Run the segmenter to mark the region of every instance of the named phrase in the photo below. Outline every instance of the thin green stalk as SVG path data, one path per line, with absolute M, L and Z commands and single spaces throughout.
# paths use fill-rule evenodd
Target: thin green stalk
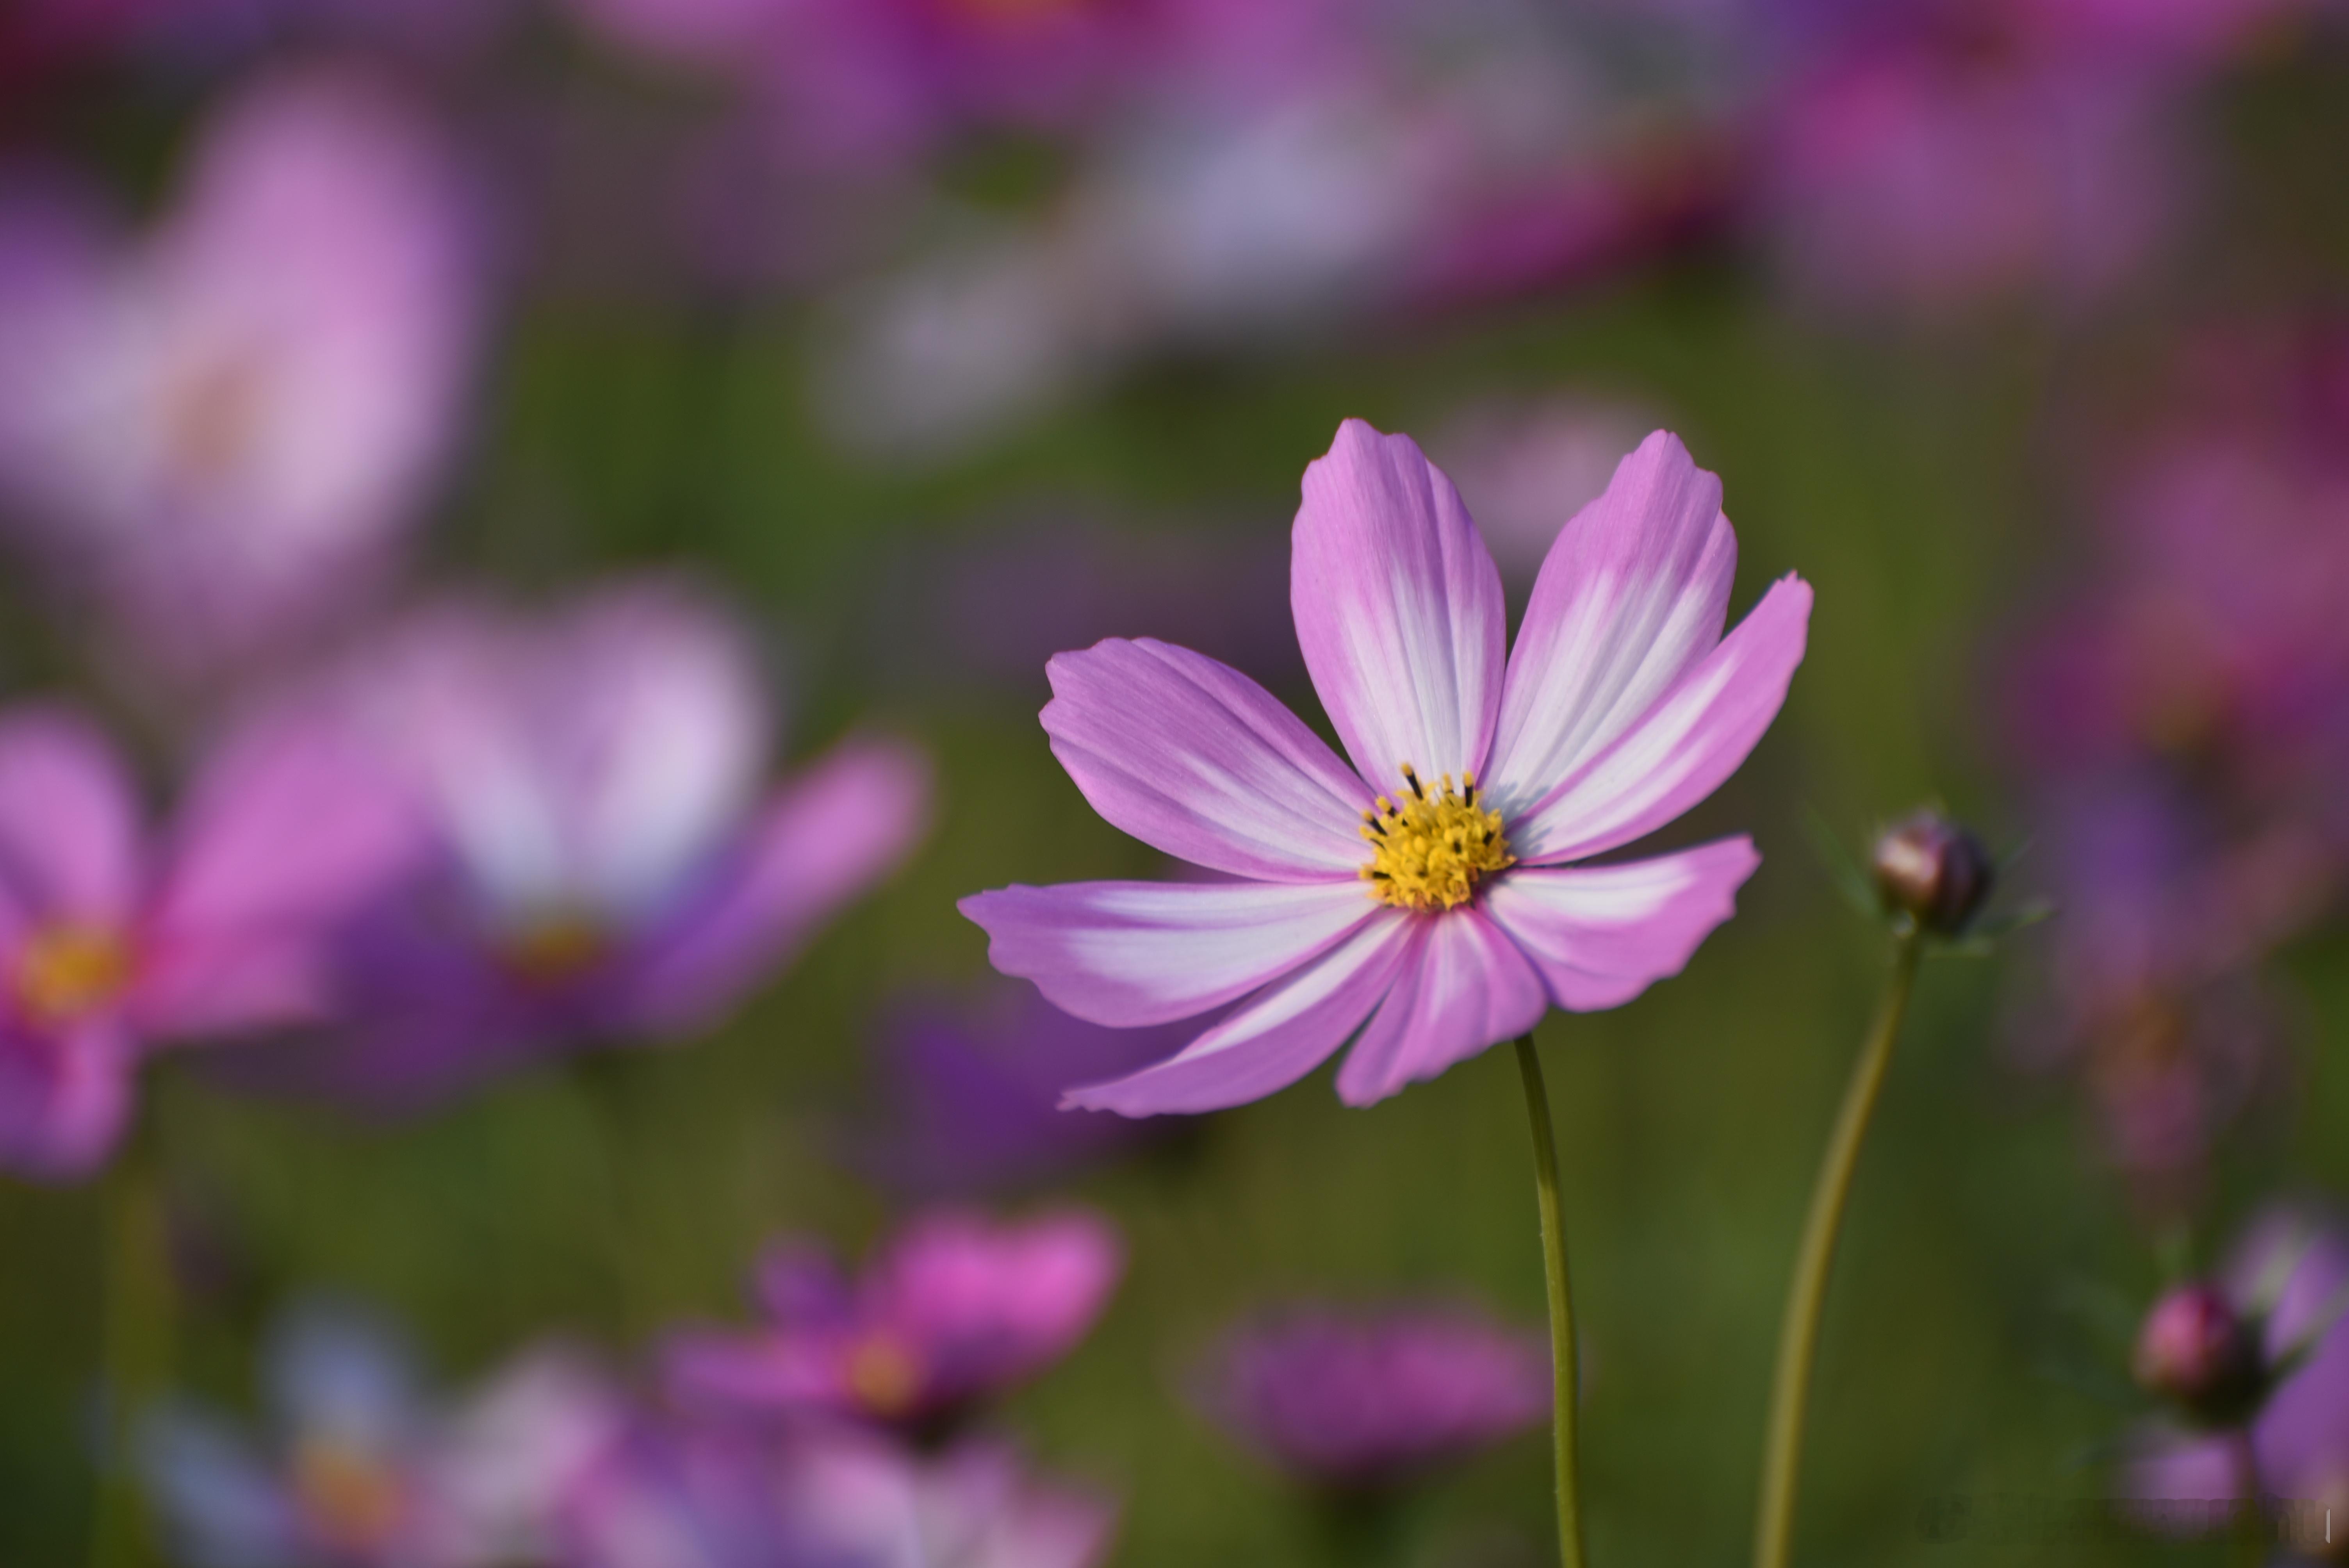
M 639 1173 L 633 1166 L 638 1151 L 636 1101 L 642 1078 L 621 1048 L 608 1047 L 581 1052 L 573 1061 L 573 1077 L 587 1101 L 603 1192 L 599 1216 L 615 1323 L 621 1342 L 630 1343 L 654 1321 L 642 1280 L 652 1233 L 639 1223 Z
M 1856 1062 L 1813 1191 L 1782 1326 L 1766 1438 L 1754 1553 L 1755 1568 L 1785 1568 L 1789 1556 L 1810 1380 L 1824 1297 L 1855 1171 L 1908 1005 L 1921 950 L 1922 935 L 1911 929 L 1898 936 L 1887 989 L 1871 1033 Z
M 1545 1259 L 1554 1378 L 1554 1456 L 1560 1555 L 1563 1568 L 1584 1568 L 1584 1549 L 1577 1477 L 1578 1356 L 1559 1194 L 1559 1179 L 1547 1091 L 1533 1038 L 1528 1033 L 1515 1042 L 1527 1100 L 1535 1157 L 1537 1186 Z
M 2240 1562 L 2248 1568 L 2258 1568 L 2268 1560 L 2268 1545 L 2261 1475 L 2256 1445 L 2250 1428 L 2237 1428 L 2230 1436 L 2230 1451 L 2236 1472 L 2236 1489 L 2241 1502 L 2236 1513 L 2238 1552 Z
M 150 1522 L 132 1467 L 137 1422 L 169 1376 L 173 1293 L 169 1262 L 166 1212 L 160 1170 L 146 1135 L 133 1135 L 107 1175 L 103 1195 L 106 1233 L 102 1291 L 102 1449 L 89 1552 L 91 1568 L 137 1568 L 153 1560 Z

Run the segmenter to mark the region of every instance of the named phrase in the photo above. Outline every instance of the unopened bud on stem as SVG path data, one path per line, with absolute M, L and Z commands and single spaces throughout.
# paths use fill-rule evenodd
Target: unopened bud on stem
M 1990 892 L 1994 869 L 1987 851 L 1972 831 L 1931 811 L 1921 811 L 1884 832 L 1876 842 L 1871 867 L 1878 893 L 1889 911 L 1907 914 L 1924 931 L 1945 937 L 1960 934 Z
M 2220 1292 L 2207 1284 L 2177 1286 L 2158 1300 L 2143 1323 L 2134 1352 L 2133 1371 L 2141 1387 L 2174 1403 L 2199 1424 L 2213 1427 L 2240 1426 L 2257 1413 L 2267 1382 L 2258 1332 Z

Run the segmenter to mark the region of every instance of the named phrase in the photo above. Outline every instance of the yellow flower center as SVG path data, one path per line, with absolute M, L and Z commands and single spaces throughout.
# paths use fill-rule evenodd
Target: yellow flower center
M 554 986 L 573 979 L 595 965 L 609 952 L 609 936 L 601 923 L 586 913 L 559 909 L 546 912 L 515 928 L 499 945 L 499 956 L 510 973 L 529 986 Z
M 1378 898 L 1393 906 L 1421 911 L 1451 909 L 1472 899 L 1478 879 L 1513 865 L 1499 811 L 1477 805 L 1474 774 L 1464 774 L 1457 789 L 1448 773 L 1433 790 L 1424 785 L 1410 763 L 1401 769 L 1408 789 L 1400 805 L 1381 795 L 1374 810 L 1365 812 L 1361 834 L 1372 848 L 1372 860 L 1359 872 Z
M 877 1334 L 863 1340 L 849 1353 L 845 1377 L 851 1392 L 868 1411 L 885 1419 L 902 1415 L 912 1408 L 920 1390 L 921 1369 L 915 1357 L 893 1337 Z
M 298 1444 L 292 1458 L 292 1484 L 309 1525 L 335 1549 L 356 1552 L 369 1550 L 384 1543 L 400 1524 L 407 1504 L 398 1474 L 374 1458 L 347 1443 L 330 1439 L 312 1438 Z
M 61 924 L 34 933 L 22 950 L 15 979 L 16 995 L 23 1011 L 36 1022 L 51 1025 L 69 1023 L 104 1005 L 120 990 L 129 978 L 130 958 L 122 940 L 103 927 Z

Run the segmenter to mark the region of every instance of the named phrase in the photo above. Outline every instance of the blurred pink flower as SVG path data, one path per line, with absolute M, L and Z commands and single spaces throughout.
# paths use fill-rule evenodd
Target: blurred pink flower
M 73 201 L 0 188 L 0 490 L 25 540 L 78 592 L 95 594 L 138 648 L 170 665 L 206 666 L 266 653 L 350 604 L 429 500 L 452 442 L 476 340 L 481 288 L 450 157 L 427 128 L 375 82 L 341 70 L 272 76 L 231 101 L 202 132 L 176 207 L 143 241 L 121 243 Z
M 991 935 L 990 959 L 1076 1016 L 1115 1027 L 1161 1024 L 1240 1004 L 1169 1060 L 1111 1083 L 1071 1089 L 1068 1103 L 1137 1115 L 1212 1109 L 1260 1098 L 1299 1078 L 1354 1038 L 1337 1088 L 1348 1104 L 1367 1105 L 1532 1027 L 1552 1004 L 1578 1011 L 1619 1006 L 1684 965 L 1758 861 L 1750 840 L 1730 839 L 1644 861 L 1571 865 L 1635 841 L 1686 812 L 1736 769 L 1776 714 L 1804 648 L 1812 591 L 1790 574 L 1723 640 L 1736 546 L 1717 483 L 1666 433 L 1651 435 L 1562 533 L 1544 567 L 1510 659 L 1497 571 L 1452 486 L 1411 441 L 1348 420 L 1329 455 L 1308 469 L 1293 543 L 1293 606 L 1305 661 L 1352 769 L 1247 676 L 1197 655 L 1150 640 L 1109 642 L 1051 661 L 1055 699 L 1042 714 L 1055 752 L 1097 811 L 1155 848 L 1236 880 L 1196 883 L 1084 883 L 980 892 L 960 907 Z
M 253 1080 L 390 1109 L 423 1101 L 566 1047 L 685 1036 L 716 1023 L 843 906 L 896 868 L 921 837 L 928 820 L 928 765 L 909 745 L 874 738 L 846 739 L 761 799 L 760 779 L 771 744 L 770 698 L 737 624 L 675 584 L 644 583 L 603 589 L 538 617 L 460 604 L 423 614 L 357 655 L 330 697 L 407 782 L 432 829 L 440 852 L 414 884 L 357 923 L 341 950 L 345 1026 L 336 1038 L 249 1054 L 242 1068 Z
M 1549 1346 L 1542 1333 L 1504 1326 L 1482 1313 L 1454 1305 L 1402 1305 L 1366 1310 L 1303 1305 L 1263 1315 L 1228 1331 L 1205 1367 L 1196 1396 L 1205 1411 L 1231 1435 L 1298 1479 L 1339 1491 L 1361 1491 L 1394 1487 L 1544 1423 L 1552 1408 Z
M 594 27 L 619 44 L 734 77 L 757 95 L 772 134 L 798 158 L 822 166 L 886 166 L 933 151 L 952 134 L 976 127 L 1056 130 L 1080 127 L 1130 98 L 1268 87 L 1346 37 L 1345 9 L 1326 0 L 572 0 L 573 7 Z
M 326 946 L 336 925 L 411 860 L 416 839 L 397 789 L 360 752 L 297 713 L 256 717 L 226 737 L 202 766 L 168 833 L 150 837 L 128 769 L 107 739 L 69 712 L 21 708 L 0 717 L 0 1165 L 47 1180 L 84 1177 L 109 1157 L 129 1121 L 134 1070 L 141 1056 L 159 1047 L 324 1018 L 333 1008 Z
M 2278 1290 L 2264 1321 L 2263 1346 L 2271 1361 L 2312 1334 L 2320 1336 L 2313 1355 L 2268 1398 L 2251 1429 L 2261 1495 L 2349 1508 L 2349 1326 L 2340 1316 L 2349 1296 L 2349 1237 L 2326 1219 L 2291 1210 L 2276 1210 L 2259 1218 L 2235 1249 L 2220 1283 L 2240 1311 L 2257 1315 L 2270 1305 L 2256 1298 L 2262 1288 Z M 2121 1492 L 2141 1505 L 2167 1501 L 2235 1501 L 2246 1495 L 2239 1448 L 2227 1437 L 2158 1429 L 2144 1433 L 2122 1471 Z M 2147 1521 L 2173 1529 L 2187 1522 L 2147 1509 Z M 2191 1522 L 2202 1528 L 2218 1528 L 2222 1522 L 2206 1515 Z
M 1914 38 L 1865 44 L 1830 60 L 1787 89 L 1764 148 L 1759 198 L 1798 277 L 1822 299 L 1839 304 L 1893 304 L 1939 313 L 1992 297 L 2044 295 L 2073 302 L 2099 297 L 2127 278 L 2154 253 L 2170 227 L 2190 165 L 2167 119 L 2175 106 L 2164 82 L 2098 57 L 2039 57 L 2019 47 Z
M 918 1456 L 875 1436 L 836 1430 L 781 1439 L 690 1427 L 643 1429 L 576 1491 L 569 1509 L 563 1562 L 579 1568 L 1091 1568 L 1105 1557 L 1114 1525 L 1115 1508 L 1092 1494 L 1034 1478 L 1015 1454 L 997 1444 L 966 1443 L 936 1457 Z
M 625 1410 L 600 1372 L 574 1351 L 554 1346 L 526 1353 L 465 1399 L 442 1405 L 425 1397 L 405 1344 L 377 1319 L 348 1308 L 312 1304 L 278 1323 L 265 1348 L 271 1423 L 258 1444 L 236 1424 L 194 1405 L 174 1402 L 148 1411 L 139 1439 L 140 1467 L 178 1561 L 227 1568 L 274 1568 L 329 1563 L 339 1568 L 486 1568 L 545 1558 L 564 1501 L 625 1436 Z
M 2349 351 L 2336 334 L 2291 329 L 2279 343 L 2240 328 L 2215 335 L 2178 356 L 2164 412 L 2102 464 L 2094 498 L 2099 522 L 2094 573 L 2021 644 L 2007 686 L 2016 748 L 2041 773 L 2081 775 L 2141 758 L 2173 758 L 2204 778 L 2234 814 L 2268 819 L 2282 813 L 2349 838 L 2334 780 L 2349 757 L 2349 628 L 2335 608 L 2349 591 L 2349 464 L 2341 455 L 2349 429 Z
M 2282 36 L 2295 24 L 2339 11 L 2333 0 L 2004 0 L 2015 28 L 2042 46 L 2098 52 L 2162 63 L 2222 67 L 2250 52 L 2262 40 Z
M 1123 1267 L 1122 1246 L 1109 1222 L 1086 1210 L 1063 1210 L 1019 1223 L 997 1224 L 972 1214 L 940 1210 L 917 1220 L 889 1242 L 853 1284 L 823 1250 L 800 1242 L 781 1243 L 761 1262 L 756 1288 L 769 1324 L 750 1331 L 691 1329 L 674 1335 L 664 1357 L 671 1394 L 688 1408 L 779 1418 L 843 1417 L 924 1435 L 951 1425 L 979 1401 L 1025 1383 L 1070 1352 L 1102 1312 Z

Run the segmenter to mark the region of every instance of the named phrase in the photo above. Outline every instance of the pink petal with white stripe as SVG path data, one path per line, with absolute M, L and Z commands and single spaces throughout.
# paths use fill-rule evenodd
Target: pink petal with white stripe
M 1136 1116 L 1219 1109 L 1260 1099 L 1301 1078 L 1341 1047 L 1392 986 L 1411 943 L 1413 916 L 1381 910 L 1339 947 L 1270 986 L 1166 1061 L 1110 1083 L 1072 1089 L 1063 1097 L 1063 1105 Z
M 1438 914 L 1416 916 L 1413 943 L 1394 987 L 1352 1048 L 1338 1078 L 1339 1097 L 1350 1106 L 1366 1106 L 1400 1091 L 1407 1083 L 1433 1078 L 1457 1062 L 1531 1029 L 1547 1009 L 1548 1000 L 1539 977 L 1523 954 L 1475 907 L 1468 906 Z
M 680 1035 L 710 1026 L 792 955 L 831 917 L 894 872 L 923 839 L 931 816 L 932 777 L 928 758 L 910 745 L 881 736 L 863 736 L 842 741 L 777 790 L 735 843 L 722 849 L 696 887 L 644 937 L 620 1006 L 636 1027 Z
M 989 962 L 1001 973 L 1032 980 L 1054 1006 L 1088 1021 L 1118 1028 L 1155 1025 L 1188 1017 L 1244 995 L 1329 949 L 1381 908 L 1358 880 L 1314 883 L 1196 883 L 1087 882 L 1040 888 L 1018 885 L 968 897 L 957 907 L 990 934 Z
M 1506 812 L 1530 806 L 1637 721 L 1721 640 L 1737 553 L 1735 536 L 1722 511 L 1720 480 L 1696 467 L 1677 438 L 1658 430 L 1621 462 L 1606 491 L 1581 510 L 1558 536 L 1544 562 L 1509 662 L 1486 793 Z
M 1368 857 L 1357 829 L 1371 794 L 1312 731 L 1257 684 L 1219 662 L 1152 639 L 1108 639 L 1085 651 L 1055 655 L 1048 667 L 1055 695 L 1040 716 L 1055 753 L 1089 801 L 1112 825 L 1168 854 L 1216 870 L 1276 882 L 1351 877 Z
M 1600 1010 L 1628 1003 L 1653 982 L 1679 973 L 1706 936 L 1733 914 L 1736 892 L 1760 862 L 1751 841 L 1740 836 L 1682 851 L 1624 863 L 1550 870 L 1520 867 L 1494 881 L 1484 909 L 1535 965 L 1556 1005 L 1571 1011 Z
M 1381 435 L 1361 420 L 1344 422 L 1330 452 L 1307 469 L 1293 534 L 1292 607 L 1304 659 L 1324 706 L 1359 772 L 1382 791 L 1395 790 L 1406 762 L 1428 778 L 1483 769 L 1492 741 L 1505 671 L 1506 614 L 1498 572 L 1455 490 L 1408 437 Z
M 1529 811 L 1508 820 L 1510 846 L 1523 863 L 1551 863 L 1585 858 L 1627 843 L 1676 819 L 1712 793 L 1740 766 L 1775 718 L 1804 653 L 1813 591 L 1791 574 L 1775 584 L 1742 624 L 1640 719 Z

